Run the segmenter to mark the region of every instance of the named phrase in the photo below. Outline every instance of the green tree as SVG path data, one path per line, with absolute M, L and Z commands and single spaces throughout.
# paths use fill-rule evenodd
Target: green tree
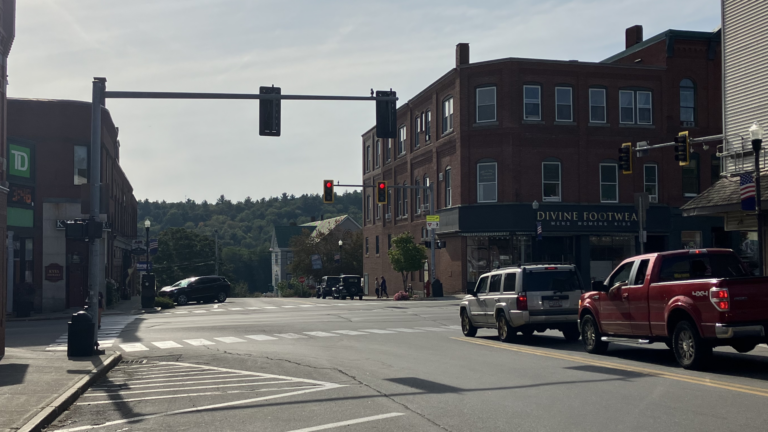
M 157 277 L 159 286 L 171 285 L 179 280 L 195 276 L 211 275 L 215 273 L 215 242 L 213 238 L 200 234 L 195 231 L 182 228 L 170 228 L 160 232 L 158 254 L 152 258 L 153 270 Z
M 345 274 L 362 275 L 363 269 L 363 235 L 361 231 L 354 232 L 334 230 L 322 233 L 318 232 L 311 233 L 307 230 L 303 230 L 302 234 L 293 238 L 290 243 L 293 253 L 293 262 L 288 266 L 293 275 L 310 277 L 317 283 L 323 276 Z M 314 254 L 321 255 L 322 269 L 313 269 L 311 259 Z M 336 263 L 335 256 L 341 252 L 341 264 Z M 342 247 L 340 248 L 338 244 L 341 239 Z
M 422 270 L 424 263 L 427 259 L 426 248 L 414 242 L 414 238 L 409 232 L 405 232 L 392 239 L 392 248 L 387 252 L 393 269 L 401 274 L 403 282 L 403 290 L 407 289 L 407 273 Z

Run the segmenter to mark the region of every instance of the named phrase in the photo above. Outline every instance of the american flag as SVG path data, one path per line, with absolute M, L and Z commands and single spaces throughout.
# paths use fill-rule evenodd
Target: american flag
M 541 222 L 537 222 L 537 231 L 536 229 L 537 235 L 537 239 L 540 240 L 542 239 L 542 226 Z
M 157 254 L 158 248 L 158 239 L 150 239 L 149 244 L 150 254 L 153 255 Z
M 753 176 L 750 174 L 740 174 L 740 190 L 741 206 L 742 210 L 747 211 L 755 211 L 755 184 Z

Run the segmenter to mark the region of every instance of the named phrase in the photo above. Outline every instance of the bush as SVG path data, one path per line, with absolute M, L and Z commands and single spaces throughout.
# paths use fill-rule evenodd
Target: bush
M 304 285 L 300 283 L 295 279 L 289 281 L 280 281 L 277 286 L 277 289 L 281 297 L 296 297 L 307 298 L 312 296 L 315 293 Z
M 162 309 L 167 309 L 174 308 L 175 306 L 174 301 L 170 299 L 165 297 L 156 297 L 155 300 L 154 305 L 155 307 L 159 307 Z
M 394 295 L 393 300 L 398 301 L 402 301 L 409 300 L 410 298 L 408 294 L 404 291 L 400 291 Z

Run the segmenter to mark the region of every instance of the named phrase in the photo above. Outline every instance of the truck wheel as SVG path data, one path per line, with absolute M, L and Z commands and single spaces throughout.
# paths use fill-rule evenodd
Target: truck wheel
M 461 321 L 462 333 L 467 337 L 474 337 L 477 333 L 477 328 L 473 325 L 469 316 L 466 310 L 461 310 Z
M 738 341 L 736 342 L 735 342 L 731 345 L 737 352 L 742 353 L 747 353 L 755 349 L 757 345 L 757 343 L 752 342 Z
M 512 342 L 517 333 L 515 329 L 511 327 L 506 318 L 503 314 L 498 314 L 496 318 L 497 330 L 498 332 L 499 340 L 503 342 Z
M 562 330 L 563 335 L 566 340 L 570 342 L 577 341 L 581 335 L 577 324 L 572 324 L 574 325 L 570 325 Z
M 678 362 L 684 369 L 699 370 L 704 369 L 712 354 L 712 347 L 705 341 L 701 337 L 695 325 L 688 321 L 681 321 L 676 325 L 672 339 L 673 351 Z
M 186 305 L 188 302 L 188 298 L 185 294 L 181 294 L 177 296 L 176 303 L 180 305 L 181 306 Z
M 584 343 L 585 351 L 591 354 L 604 354 L 607 350 L 610 343 L 602 341 L 602 337 L 595 319 L 592 315 L 587 315 L 582 319 L 581 326 L 581 331 L 583 343 Z

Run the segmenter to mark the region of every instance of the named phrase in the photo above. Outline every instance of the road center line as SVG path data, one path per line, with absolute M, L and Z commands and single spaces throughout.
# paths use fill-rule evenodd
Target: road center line
M 390 414 L 385 414 L 357 419 L 334 423 L 312 427 L 290 431 L 288 432 L 311 432 L 329 429 L 357 424 L 367 422 L 385 419 L 404 415 L 404 413 L 388 413 Z

